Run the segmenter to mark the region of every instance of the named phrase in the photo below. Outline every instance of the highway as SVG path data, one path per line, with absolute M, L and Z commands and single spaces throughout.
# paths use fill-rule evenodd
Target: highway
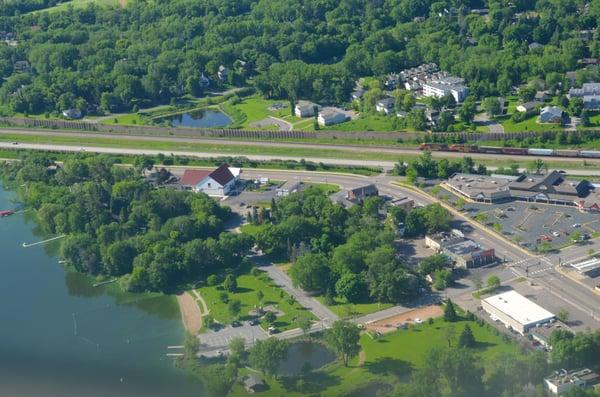
M 168 142 L 178 144 L 199 144 L 210 145 L 267 147 L 276 148 L 296 148 L 329 150 L 360 153 L 387 154 L 403 156 L 420 154 L 419 148 L 399 147 L 380 145 L 371 145 L 367 143 L 347 144 L 330 144 L 303 142 L 281 142 L 260 140 L 223 139 L 183 136 L 157 136 L 111 133 L 81 132 L 64 130 L 60 131 L 37 129 L 22 129 L 0 128 L 0 135 L 15 135 L 49 137 L 70 137 L 110 139 L 115 141 Z M 477 153 L 437 152 L 433 151 L 431 156 L 442 158 L 461 158 L 467 155 L 474 159 L 493 159 L 519 161 L 526 161 L 536 159 L 541 156 L 520 156 L 500 154 L 493 155 Z M 579 158 L 564 158 L 548 158 L 556 161 L 580 163 L 584 160 Z M 600 165 L 600 159 L 585 159 L 586 163 Z M 189 155 L 193 155 L 205 157 L 210 156 L 205 153 L 190 154 L 190 152 L 180 152 Z M 387 165 L 381 165 L 386 167 L 394 163 L 389 161 L 384 162 L 378 161 Z M 336 159 L 326 158 L 329 163 Z M 84 147 L 94 147 L 86 143 Z M 19 144 L 25 147 L 25 142 Z M 287 157 L 292 160 L 296 157 Z

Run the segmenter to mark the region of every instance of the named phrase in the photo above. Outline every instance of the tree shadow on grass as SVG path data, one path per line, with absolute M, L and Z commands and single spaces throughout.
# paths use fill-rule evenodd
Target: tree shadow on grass
M 395 376 L 398 380 L 407 380 L 412 372 L 412 366 L 409 362 L 397 359 L 383 357 L 385 358 L 380 358 L 372 362 L 367 361 L 364 365 L 366 369 L 370 372 L 375 375 L 391 375 Z
M 237 287 L 234 292 L 236 294 L 246 293 L 254 291 L 254 290 L 249 288 L 243 287 Z
M 475 341 L 475 345 L 473 347 L 476 349 L 482 349 L 482 350 L 490 348 L 496 346 L 496 344 L 488 342 Z
M 303 394 L 319 393 L 328 388 L 339 385 L 341 382 L 341 377 L 320 371 L 315 371 L 305 376 L 300 376 L 296 377 L 288 376 L 280 378 L 280 382 L 287 391 L 299 392 Z

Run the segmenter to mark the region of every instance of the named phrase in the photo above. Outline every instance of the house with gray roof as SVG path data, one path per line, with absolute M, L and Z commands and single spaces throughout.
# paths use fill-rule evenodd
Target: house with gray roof
M 584 108 L 589 110 L 593 110 L 600 109 L 600 83 L 584 83 L 581 88 L 570 88 L 568 95 L 569 99 L 576 98 L 582 98 L 584 104 Z
M 541 123 L 561 123 L 563 118 L 563 111 L 560 107 L 554 106 L 546 106 L 540 110 L 539 121 Z

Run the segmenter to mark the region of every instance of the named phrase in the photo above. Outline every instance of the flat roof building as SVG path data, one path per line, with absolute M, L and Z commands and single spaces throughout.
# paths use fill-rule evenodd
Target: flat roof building
M 493 203 L 508 199 L 511 197 L 509 188 L 510 180 L 505 178 L 471 174 L 455 173 L 447 180 L 446 185 L 454 191 L 475 201 L 479 201 Z
M 592 278 L 600 276 L 600 258 L 593 258 L 588 260 L 577 263 L 569 265 L 582 275 Z
M 592 386 L 600 382 L 600 376 L 589 369 L 587 368 L 573 371 L 568 371 L 564 369 L 557 371 L 551 376 L 544 379 L 544 382 L 548 390 L 555 395 L 561 395 L 576 387 L 585 387 Z
M 425 245 L 429 248 L 433 249 L 448 256 L 456 268 L 473 268 L 494 262 L 496 258 L 494 249 L 485 249 L 475 242 L 467 238 L 458 230 L 453 230 L 450 232 L 444 232 L 433 235 L 427 235 L 425 238 Z
M 490 314 L 492 318 L 500 320 L 508 329 L 511 329 L 523 335 L 531 328 L 544 324 L 553 320 L 556 316 L 535 303 L 513 290 L 507 292 L 492 296 L 481 301 L 483 309 Z

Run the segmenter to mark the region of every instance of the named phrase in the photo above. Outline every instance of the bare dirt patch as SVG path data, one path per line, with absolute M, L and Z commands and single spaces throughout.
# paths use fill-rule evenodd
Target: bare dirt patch
M 366 329 L 370 331 L 374 331 L 382 333 L 387 333 L 395 331 L 397 329 L 397 325 L 402 323 L 409 324 L 415 324 L 415 320 L 419 319 L 423 321 L 443 315 L 443 310 L 440 306 L 432 305 L 413 310 L 397 315 L 370 323 L 366 325 Z
M 202 326 L 202 317 L 200 309 L 195 299 L 190 295 L 186 291 L 184 293 L 177 295 L 177 299 L 179 306 L 183 323 L 185 328 L 190 334 L 195 335 L 198 333 Z

